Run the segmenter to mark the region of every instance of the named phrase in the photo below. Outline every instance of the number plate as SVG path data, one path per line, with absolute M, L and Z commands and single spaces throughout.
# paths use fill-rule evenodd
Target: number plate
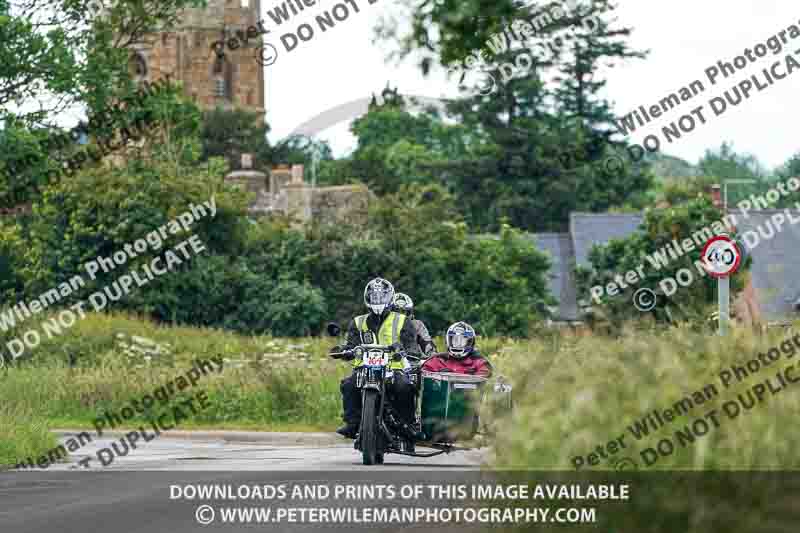
M 389 354 L 382 351 L 372 351 L 368 352 L 364 355 L 363 362 L 364 366 L 389 366 Z

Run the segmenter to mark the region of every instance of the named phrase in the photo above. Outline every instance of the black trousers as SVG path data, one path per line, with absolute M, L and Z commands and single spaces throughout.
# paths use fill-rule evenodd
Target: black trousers
M 391 404 L 403 422 L 410 424 L 414 422 L 416 389 L 404 372 L 395 370 L 393 384 L 387 386 L 387 390 Z M 340 382 L 343 402 L 344 419 L 345 423 L 359 425 L 362 411 L 362 391 L 356 388 L 354 375 L 352 374 Z

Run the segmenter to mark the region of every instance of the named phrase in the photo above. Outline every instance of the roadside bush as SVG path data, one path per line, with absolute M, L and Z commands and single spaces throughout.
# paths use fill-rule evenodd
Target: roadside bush
M 245 288 L 243 298 L 229 319 L 225 320 L 224 325 L 234 330 L 259 334 L 266 333 L 281 336 L 303 336 L 318 332 L 326 317 L 325 299 L 321 290 L 306 282 L 300 282 L 287 278 L 281 279 L 277 282 L 247 272 L 241 280 Z
M 155 165 L 149 169 L 94 169 L 81 172 L 69 180 L 63 180 L 45 191 L 41 202 L 34 206 L 27 262 L 30 266 L 28 293 L 33 296 L 76 275 L 82 275 L 87 282 L 87 290 L 96 290 L 114 281 L 126 270 L 136 268 L 194 234 L 198 236 L 212 253 L 236 253 L 245 225 L 246 196 L 222 185 L 213 175 L 200 168 L 177 170 L 173 167 Z M 188 231 L 173 235 L 168 232 L 168 239 L 157 252 L 151 248 L 109 273 L 100 272 L 92 283 L 82 265 L 100 256 L 109 257 L 126 245 L 144 237 L 188 210 L 190 205 L 209 201 L 213 195 L 218 213 L 213 218 L 209 214 L 192 224 Z

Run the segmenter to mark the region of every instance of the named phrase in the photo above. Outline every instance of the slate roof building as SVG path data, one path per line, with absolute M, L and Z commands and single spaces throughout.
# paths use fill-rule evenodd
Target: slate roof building
M 798 298 L 800 298 L 800 225 L 792 225 L 787 222 L 771 239 L 766 240 L 762 238 L 754 248 L 746 250 L 754 257 L 751 269 L 751 282 L 755 295 L 755 302 L 763 318 L 769 321 L 785 320 L 796 315 Z M 775 214 L 784 210 L 761 210 L 748 213 L 749 217 L 737 217 L 737 228 L 740 233 L 752 231 L 758 234 L 758 227 L 766 228 L 766 222 Z

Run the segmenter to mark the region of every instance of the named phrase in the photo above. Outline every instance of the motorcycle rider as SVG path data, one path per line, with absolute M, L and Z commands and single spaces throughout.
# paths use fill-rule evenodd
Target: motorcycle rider
M 391 282 L 381 278 L 375 278 L 366 285 L 364 293 L 364 301 L 370 313 L 355 317 L 349 324 L 345 345 L 332 348 L 331 358 L 342 358 L 332 353 L 350 350 L 359 345 L 367 343 L 377 343 L 383 345 L 396 345 L 400 350 L 400 355 L 404 351 L 418 355 L 417 334 L 412 322 L 404 314 L 391 311 L 395 293 Z M 394 379 L 388 390 L 389 395 L 409 438 L 423 438 L 422 434 L 414 430 L 409 424 L 414 423 L 415 399 L 415 389 L 403 370 L 410 366 L 406 359 L 396 356 L 389 366 L 394 372 Z M 354 374 L 341 381 L 344 425 L 336 430 L 338 434 L 354 439 L 359 429 L 362 409 L 360 392 L 355 386 Z M 361 365 L 361 360 L 353 360 L 353 368 Z
M 423 363 L 421 370 L 431 372 L 450 372 L 490 377 L 493 371 L 491 364 L 476 350 L 476 332 L 467 322 L 460 321 L 453 324 L 448 328 L 445 338 L 447 353 L 435 354 Z
M 425 324 L 420 320 L 414 318 L 414 304 L 412 299 L 407 294 L 398 292 L 394 297 L 393 306 L 393 310 L 406 315 L 410 319 L 416 330 L 416 341 L 421 351 L 426 357 L 430 357 L 436 351 L 436 347 Z

